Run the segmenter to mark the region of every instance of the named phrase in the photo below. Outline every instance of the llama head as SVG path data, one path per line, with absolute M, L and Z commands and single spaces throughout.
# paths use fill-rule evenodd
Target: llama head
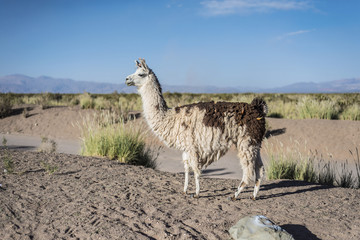
M 147 65 L 144 59 L 139 59 L 139 61 L 135 60 L 135 61 L 137 68 L 135 72 L 136 73 L 130 74 L 132 75 L 127 76 L 125 83 L 129 86 L 135 86 L 139 87 L 143 86 L 146 82 L 150 81 L 150 79 L 149 77 L 152 72 L 150 68 Z

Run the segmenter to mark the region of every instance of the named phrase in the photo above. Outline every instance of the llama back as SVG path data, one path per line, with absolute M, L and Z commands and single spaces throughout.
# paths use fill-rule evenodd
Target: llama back
M 265 132 L 265 117 L 268 110 L 266 102 L 260 98 L 255 98 L 251 104 L 240 102 L 203 102 L 186 105 L 180 107 L 176 107 L 175 110 L 178 114 L 182 109 L 185 109 L 185 112 L 190 113 L 194 110 L 192 109 L 197 107 L 200 112 L 205 112 L 202 122 L 206 127 L 218 128 L 223 134 L 228 127 L 226 123 L 230 119 L 234 119 L 236 126 L 245 126 L 247 130 L 247 134 L 250 136 L 252 143 L 256 144 L 260 144 L 264 136 Z

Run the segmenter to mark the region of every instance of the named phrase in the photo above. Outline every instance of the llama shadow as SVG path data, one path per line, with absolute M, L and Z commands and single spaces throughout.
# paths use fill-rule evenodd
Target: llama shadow
M 72 171 L 58 173 L 53 174 L 56 175 L 61 175 L 59 176 L 63 175 L 63 176 L 75 174 L 80 172 L 83 170 L 76 170 Z
M 286 128 L 280 128 L 282 129 L 278 129 L 270 130 L 266 131 L 265 136 L 265 138 L 268 138 L 280 135 L 285 133 L 286 132 Z
M 294 181 L 289 180 L 285 180 L 275 183 L 273 183 L 262 185 L 260 191 L 264 193 L 264 192 L 272 189 L 281 188 L 302 187 L 309 187 L 307 188 L 299 189 L 295 191 L 291 192 L 290 191 L 286 192 L 278 193 L 267 195 L 263 195 L 258 197 L 259 200 L 263 200 L 272 198 L 285 196 L 288 195 L 298 194 L 311 191 L 316 191 L 325 189 L 334 188 L 333 186 L 315 184 L 302 181 L 298 181 L 294 180 Z
M 284 229 L 294 237 L 294 239 L 299 240 L 322 240 L 319 238 L 310 231 L 304 226 L 295 224 L 286 224 L 281 226 L 280 227 Z
M 37 148 L 33 146 L 24 146 L 10 145 L 8 146 L 0 146 L 0 149 L 9 149 L 14 150 L 25 151 L 29 151 L 34 150 Z
M 21 107 L 19 108 L 15 108 L 10 110 L 9 112 L 4 118 L 13 116 L 20 115 L 24 112 L 24 110 L 30 111 L 34 109 L 31 107 Z
M 227 168 L 220 168 L 216 169 L 206 169 L 202 170 L 202 175 L 204 175 L 204 177 L 215 176 L 220 176 L 229 174 L 233 174 L 235 172 L 230 172 L 216 173 L 213 172 L 220 172 L 225 170 Z

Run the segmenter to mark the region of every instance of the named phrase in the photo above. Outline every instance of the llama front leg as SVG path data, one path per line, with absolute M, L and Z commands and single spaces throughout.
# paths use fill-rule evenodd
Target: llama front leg
M 182 156 L 184 164 L 185 177 L 184 186 L 184 193 L 186 196 L 187 192 L 189 177 L 189 171 L 188 154 L 185 152 L 183 152 Z
M 201 167 L 200 169 L 197 160 L 193 160 L 196 158 L 191 158 L 190 161 L 190 166 L 191 166 L 194 173 L 195 183 L 196 188 L 195 195 L 196 198 L 199 197 L 200 189 L 200 183 Z
M 196 190 L 195 197 L 199 197 L 200 189 L 200 185 L 199 181 L 200 177 L 200 173 L 198 171 L 194 171 L 194 175 L 195 179 Z
M 186 196 L 188 187 L 189 175 L 189 166 L 187 162 L 184 162 L 185 174 L 184 189 L 184 193 Z

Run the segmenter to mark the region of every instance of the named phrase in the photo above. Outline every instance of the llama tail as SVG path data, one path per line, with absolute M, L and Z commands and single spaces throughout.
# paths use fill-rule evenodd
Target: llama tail
M 268 107 L 264 99 L 259 97 L 257 97 L 252 100 L 251 105 L 255 107 L 260 113 L 264 118 L 267 115 L 268 111 Z

